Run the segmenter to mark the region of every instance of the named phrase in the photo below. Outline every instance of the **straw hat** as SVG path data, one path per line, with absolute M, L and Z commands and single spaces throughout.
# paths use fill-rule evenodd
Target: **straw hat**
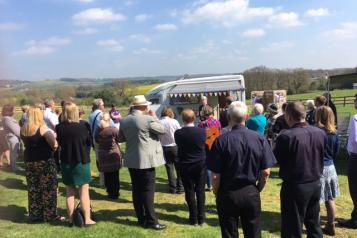
M 151 102 L 147 101 L 144 95 L 136 95 L 133 100 L 131 106 L 147 106 L 152 104 Z

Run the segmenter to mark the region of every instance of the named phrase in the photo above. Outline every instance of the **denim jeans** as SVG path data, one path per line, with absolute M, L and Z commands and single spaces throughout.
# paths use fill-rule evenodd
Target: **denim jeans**
M 16 165 L 18 155 L 19 147 L 19 139 L 15 136 L 10 136 L 12 137 L 7 137 L 8 142 L 10 150 L 10 165 L 12 170 L 15 171 L 18 169 L 17 164 Z

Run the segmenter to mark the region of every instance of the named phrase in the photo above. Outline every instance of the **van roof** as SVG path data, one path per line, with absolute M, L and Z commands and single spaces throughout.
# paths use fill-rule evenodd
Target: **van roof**
M 244 77 L 240 74 L 235 75 L 224 75 L 218 76 L 202 77 L 187 79 L 182 78 L 178 80 L 164 83 L 152 89 L 147 95 L 154 95 L 162 91 L 171 88 L 176 92 L 169 92 L 172 93 L 181 93 L 179 92 L 185 93 L 196 90 L 203 91 L 213 91 L 207 88 L 207 85 L 213 87 L 217 89 L 217 91 L 221 91 L 230 90 L 230 89 L 234 90 L 234 88 L 230 88 L 234 85 L 227 85 L 227 82 L 232 82 L 239 81 L 241 89 L 244 89 Z M 225 85 L 225 88 L 220 87 L 220 85 Z M 187 90 L 183 90 L 185 86 L 187 86 Z M 194 92 L 197 93 L 199 92 Z

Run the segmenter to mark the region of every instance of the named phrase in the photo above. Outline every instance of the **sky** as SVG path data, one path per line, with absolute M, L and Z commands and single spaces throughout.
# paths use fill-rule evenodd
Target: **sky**
M 64 77 L 80 77 L 99 78 L 218 73 L 238 73 L 255 66 L 263 65 L 275 68 L 295 68 L 299 67 L 315 69 L 322 68 L 356 67 L 357 43 L 357 0 L 338 1 L 334 0 L 201 0 L 193 1 L 179 0 L 0 0 L 0 78 L 26 80 L 54 79 Z

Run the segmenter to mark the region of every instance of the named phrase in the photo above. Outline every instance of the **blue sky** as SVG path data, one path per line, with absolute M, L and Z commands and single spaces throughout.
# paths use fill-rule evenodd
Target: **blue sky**
M 293 68 L 297 67 L 316 68 L 356 67 L 357 50 L 357 1 L 353 0 L 336 1 L 328 0 L 207 0 L 188 1 L 182 0 L 0 0 L 0 78 L 31 80 L 66 77 L 89 77 L 94 78 L 136 76 L 175 75 L 205 73 L 239 72 L 258 65 L 279 68 Z

